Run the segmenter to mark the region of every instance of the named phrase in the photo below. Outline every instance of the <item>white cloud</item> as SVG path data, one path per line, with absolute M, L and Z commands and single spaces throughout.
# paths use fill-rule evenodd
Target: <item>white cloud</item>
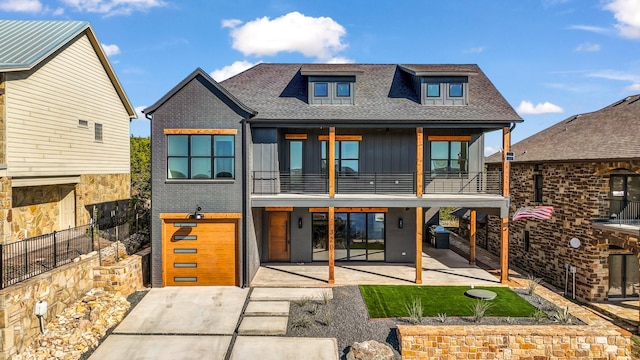
M 135 107 L 135 109 L 134 109 L 138 119 L 146 119 L 145 115 L 142 111 L 146 108 L 148 107 L 146 106 L 137 106 L 139 107 Z
M 112 44 L 108 45 L 103 43 L 101 43 L 101 45 L 106 55 L 109 57 L 113 55 L 116 55 L 120 53 L 120 49 L 119 48 L 116 44 Z
M 483 53 L 486 49 L 486 47 L 472 47 L 474 48 L 470 48 L 464 51 L 464 53 L 472 53 L 470 54 L 479 53 Z
M 333 64 L 338 64 L 352 63 L 356 62 L 352 59 L 351 59 L 344 57 L 339 56 L 326 60 L 326 63 Z
M 614 16 L 617 21 L 616 27 L 622 36 L 629 38 L 640 39 L 640 2 L 636 0 L 615 0 L 608 2 L 603 9 L 613 12 Z
M 238 19 L 224 19 L 221 24 L 222 28 L 234 28 L 242 24 L 242 21 Z
M 167 3 L 162 0 L 62 0 L 62 2 L 73 8 L 77 11 L 84 12 L 105 14 L 109 16 L 114 15 L 128 15 L 135 11 L 145 11 L 155 7 L 165 6 Z
M 575 50 L 575 51 L 580 52 L 596 52 L 601 50 L 601 45 L 599 44 L 594 43 L 590 43 L 586 42 L 588 43 L 583 43 L 578 45 Z
M 603 70 L 599 71 L 593 72 L 586 74 L 587 77 L 591 77 L 600 78 L 611 80 L 625 81 L 636 82 L 640 82 L 640 75 L 633 73 L 626 72 L 614 70 Z
M 606 28 L 594 26 L 584 25 L 572 25 L 568 27 L 568 29 L 575 30 L 579 30 L 602 34 L 604 33 L 608 33 L 610 30 Z
M 44 9 L 42 3 L 38 0 L 0 0 L 0 10 L 4 11 L 15 12 L 26 12 L 35 13 L 40 12 Z
M 529 101 L 523 100 L 517 108 L 516 111 L 522 115 L 527 114 L 534 115 L 538 114 L 555 113 L 561 113 L 565 111 L 562 108 L 556 105 L 549 102 L 539 103 L 535 105 Z
M 52 12 L 52 15 L 57 16 L 63 15 L 65 10 L 64 9 L 64 8 L 59 7 L 61 8 L 58 8 Z
M 245 60 L 241 61 L 236 61 L 232 64 L 224 67 L 220 69 L 217 69 L 211 72 L 211 75 L 215 81 L 222 81 L 227 79 L 254 66 L 260 62 L 256 63 L 252 63 Z
M 310 17 L 297 12 L 292 12 L 283 16 L 272 19 L 264 17 L 242 24 L 238 21 L 230 20 L 223 21 L 223 25 L 231 28 L 230 34 L 233 40 L 232 47 L 247 56 L 251 55 L 258 56 L 273 56 L 281 52 L 298 52 L 307 57 L 315 58 L 320 62 L 325 62 L 336 57 L 338 53 L 346 48 L 347 44 L 343 43 L 342 39 L 346 34 L 345 28 L 330 17 Z
M 501 147 L 495 146 L 485 146 L 484 150 L 484 154 L 485 156 L 489 156 L 501 151 L 502 150 Z
M 640 83 L 634 83 L 624 88 L 625 91 L 633 91 L 640 92 Z

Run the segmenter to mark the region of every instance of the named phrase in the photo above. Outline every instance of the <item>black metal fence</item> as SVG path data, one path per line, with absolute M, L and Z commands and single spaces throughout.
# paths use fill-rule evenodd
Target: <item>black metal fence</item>
M 621 224 L 640 225 L 640 201 L 624 200 L 620 200 L 610 199 L 610 215 L 611 221 L 617 223 Z
M 0 289 L 26 280 L 30 278 L 69 263 L 79 256 L 94 251 L 98 251 L 116 242 L 123 243 L 129 255 L 149 244 L 149 209 L 126 205 L 120 213 L 116 210 L 108 213 L 90 224 L 46 234 L 40 235 L 23 240 L 8 244 L 0 244 L 1 273 L 0 280 Z M 94 218 L 98 219 L 95 215 L 98 211 L 94 209 Z M 117 248 L 114 254 L 118 254 Z

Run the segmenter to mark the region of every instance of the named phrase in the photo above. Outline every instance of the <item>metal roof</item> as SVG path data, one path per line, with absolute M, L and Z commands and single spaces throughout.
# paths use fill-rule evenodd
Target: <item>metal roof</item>
M 44 21 L 22 20 L 0 20 L 0 62 L 0 72 L 28 70 L 64 45 L 71 39 L 79 34 L 89 27 L 89 23 L 85 21 Z

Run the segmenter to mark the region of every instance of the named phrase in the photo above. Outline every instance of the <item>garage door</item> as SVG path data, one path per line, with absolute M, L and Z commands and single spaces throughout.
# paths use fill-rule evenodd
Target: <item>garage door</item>
M 237 261 L 237 249 L 238 227 L 236 221 L 222 220 L 174 220 L 165 219 L 163 223 L 163 245 L 164 282 L 165 286 L 180 285 L 202 286 L 211 285 L 237 285 L 236 277 Z

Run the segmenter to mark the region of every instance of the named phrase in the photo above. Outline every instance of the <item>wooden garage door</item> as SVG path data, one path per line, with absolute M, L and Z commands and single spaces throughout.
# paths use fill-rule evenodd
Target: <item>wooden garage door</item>
M 236 242 L 237 236 L 237 222 L 226 220 L 166 220 L 163 224 L 164 248 L 164 282 L 166 286 L 177 285 L 196 285 L 200 286 L 213 285 L 237 285 L 236 277 L 237 259 Z

